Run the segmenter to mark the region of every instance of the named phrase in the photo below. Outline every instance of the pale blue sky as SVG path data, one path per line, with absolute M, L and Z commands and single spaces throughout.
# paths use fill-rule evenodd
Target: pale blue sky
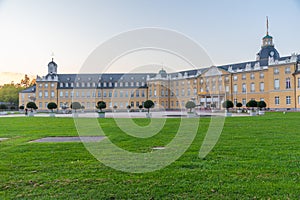
M 300 15 L 300 2 L 295 0 L 254 0 L 250 1 L 234 0 L 193 0 L 182 1 L 168 0 L 91 0 L 0 0 L 0 73 L 5 71 L 44 75 L 47 71 L 46 65 L 51 58 L 51 52 L 55 52 L 55 60 L 59 66 L 59 73 L 76 73 L 87 57 L 97 46 L 111 37 L 119 33 L 133 29 L 145 27 L 160 27 L 178 31 L 192 38 L 203 47 L 216 65 L 246 61 L 255 59 L 255 54 L 259 51 L 262 38 L 266 33 L 265 17 L 269 16 L 270 35 L 272 35 L 277 49 L 282 56 L 289 55 L 294 52 L 300 53 L 300 41 L 299 37 L 300 29 L 299 23 Z

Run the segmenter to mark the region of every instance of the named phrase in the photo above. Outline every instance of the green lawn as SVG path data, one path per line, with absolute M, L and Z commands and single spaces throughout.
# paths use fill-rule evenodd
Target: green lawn
M 198 133 L 193 143 L 185 154 L 176 161 L 167 167 L 157 171 L 139 174 L 127 173 L 115 170 L 105 166 L 95 159 L 84 147 L 83 143 L 30 143 L 31 140 L 49 136 L 78 136 L 72 118 L 24 118 L 0 118 L 0 137 L 6 137 L 11 139 L 0 142 L 0 199 L 157 199 L 275 199 L 300 199 L 300 113 L 289 113 L 285 114 L 279 113 L 268 113 L 264 116 L 258 117 L 237 117 L 227 118 L 222 134 L 217 144 L 204 160 L 198 157 L 199 150 L 211 119 L 201 118 Z M 120 147 L 131 151 L 140 152 L 150 151 L 151 147 L 165 145 L 172 140 L 178 126 L 179 119 L 168 119 L 165 128 L 158 134 L 148 139 L 139 139 L 123 134 L 112 119 L 100 119 L 100 123 L 104 130 L 109 133 L 108 137 Z M 136 124 L 145 125 L 149 123 L 148 119 L 135 119 Z

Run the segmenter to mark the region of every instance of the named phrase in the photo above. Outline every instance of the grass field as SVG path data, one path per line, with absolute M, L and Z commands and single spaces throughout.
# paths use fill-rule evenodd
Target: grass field
M 201 118 L 198 133 L 193 143 L 184 155 L 167 167 L 153 172 L 137 174 L 121 172 L 105 166 L 98 161 L 85 149 L 83 144 L 78 142 L 60 143 L 28 143 L 32 140 L 50 136 L 78 136 L 72 118 L 0 118 L 0 137 L 6 137 L 11 139 L 0 142 L 0 199 L 157 199 L 280 199 L 300 199 L 300 113 L 268 113 L 264 116 L 258 117 L 237 117 L 227 118 L 222 134 L 217 144 L 204 160 L 198 157 L 199 150 L 211 119 Z M 179 119 L 168 119 L 166 126 L 159 134 L 147 139 L 139 139 L 130 137 L 122 133 L 117 127 L 112 119 L 100 119 L 100 123 L 104 130 L 109 133 L 108 137 L 120 147 L 132 151 L 142 152 L 149 151 L 151 147 L 165 145 L 172 140 L 178 126 Z M 145 125 L 149 123 L 148 119 L 135 119 L 137 124 Z

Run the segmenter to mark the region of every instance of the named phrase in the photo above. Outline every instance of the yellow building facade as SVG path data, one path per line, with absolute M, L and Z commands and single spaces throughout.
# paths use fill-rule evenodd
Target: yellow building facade
M 165 110 L 179 110 L 184 108 L 187 101 L 193 101 L 202 109 L 213 107 L 217 109 L 221 109 L 222 102 L 228 99 L 236 103 L 241 102 L 245 108 L 248 100 L 265 101 L 269 109 L 276 110 L 300 110 L 300 56 L 293 54 L 289 56 L 281 57 L 273 44 L 273 38 L 267 32 L 266 36 L 262 38 L 262 45 L 260 50 L 256 55 L 256 60 L 240 63 L 219 66 L 215 66 L 171 73 L 169 73 L 163 69 L 156 73 L 106 74 L 57 74 L 57 64 L 52 60 L 48 65 L 48 71 L 47 75 L 36 79 L 36 85 L 19 93 L 19 105 L 26 105 L 30 101 L 34 101 L 40 110 L 47 110 L 47 103 L 54 102 L 58 105 L 58 109 L 68 108 L 72 102 L 78 101 L 86 110 L 93 111 L 97 102 L 101 100 L 106 101 L 108 110 L 116 106 L 118 110 L 126 110 L 128 105 L 133 109 L 137 109 L 148 99 L 153 100 L 156 109 Z

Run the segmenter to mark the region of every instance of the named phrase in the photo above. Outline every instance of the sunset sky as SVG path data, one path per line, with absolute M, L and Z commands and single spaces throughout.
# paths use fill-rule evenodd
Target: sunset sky
M 270 35 L 274 37 L 275 46 L 282 56 L 289 55 L 294 52 L 300 53 L 299 27 L 300 11 L 300 1 L 292 0 L 281 1 L 277 0 L 255 0 L 251 1 L 229 0 L 212 0 L 208 1 L 194 0 L 187 1 L 161 0 L 79 0 L 0 0 L 0 72 L 17 72 L 35 75 L 45 75 L 47 71 L 47 64 L 51 59 L 52 52 L 54 52 L 54 58 L 58 65 L 58 73 L 76 73 L 92 51 L 103 42 L 120 33 L 134 29 L 146 27 L 157 27 L 175 30 L 193 39 L 203 47 L 216 65 L 246 61 L 255 59 L 255 54 L 260 50 L 261 38 L 266 34 L 266 16 L 269 16 Z M 121 71 L 126 66 L 119 66 Z

